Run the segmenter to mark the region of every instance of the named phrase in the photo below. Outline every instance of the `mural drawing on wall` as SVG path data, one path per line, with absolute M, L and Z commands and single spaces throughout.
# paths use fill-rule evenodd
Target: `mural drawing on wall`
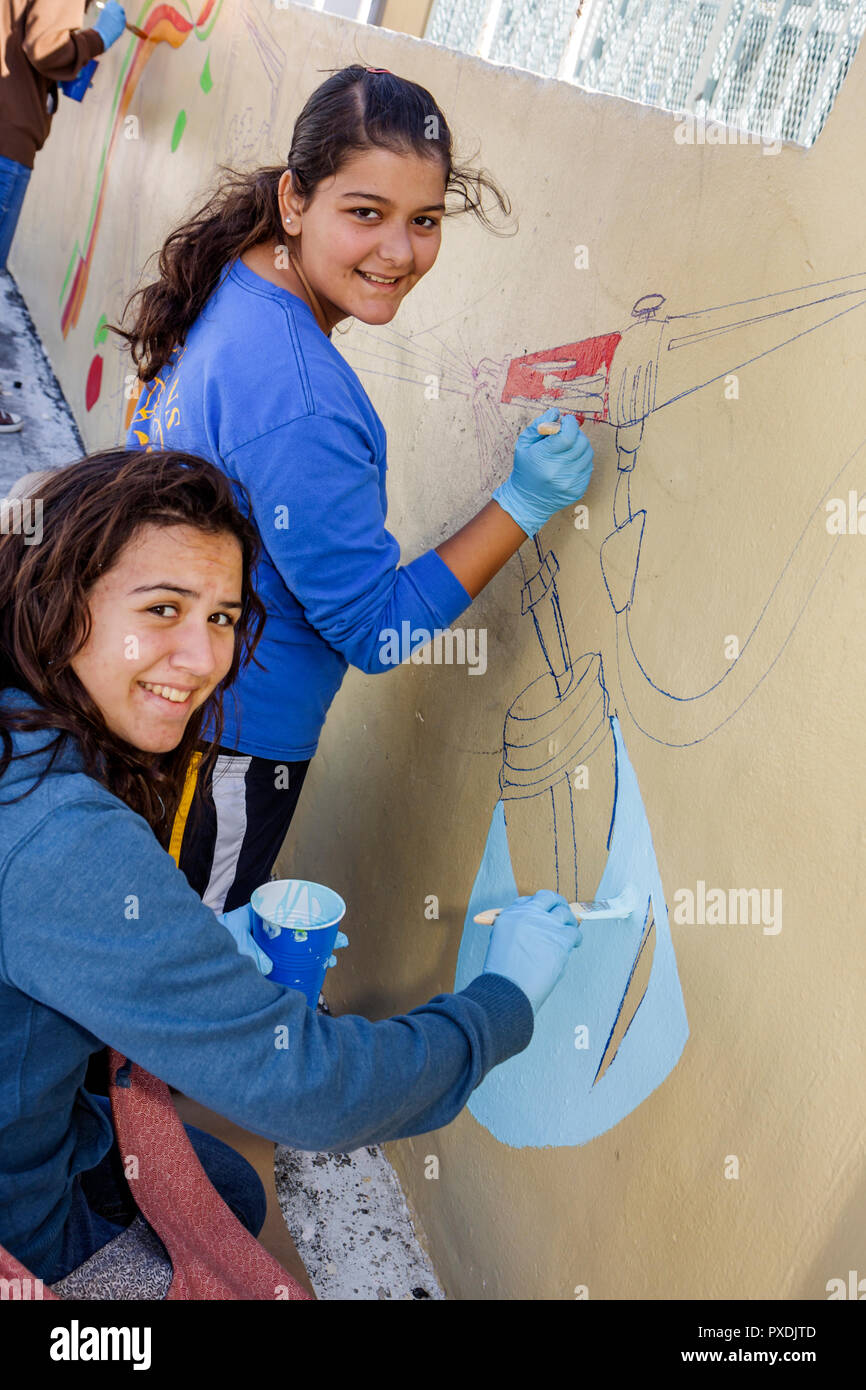
M 557 586 L 558 560 L 538 535 L 518 552 L 523 574 L 521 604 L 538 644 L 538 674 L 509 701 L 504 717 L 499 793 L 465 919 L 454 985 L 459 990 L 481 970 L 490 931 L 472 922 L 476 911 L 506 904 L 529 884 L 553 886 L 569 900 L 614 897 L 628 885 L 637 903 L 627 918 L 582 922 L 582 944 L 538 1018 L 530 1047 L 492 1071 L 470 1097 L 468 1109 L 499 1141 L 516 1147 L 582 1145 L 617 1124 L 666 1079 L 684 1050 L 688 1027 L 661 879 L 638 783 L 629 759 L 601 650 L 572 657 Z M 343 353 L 362 372 L 415 383 L 435 366 L 441 392 L 463 396 L 472 407 L 481 491 L 490 488 L 514 446 L 511 406 L 539 411 L 551 406 L 615 430 L 617 469 L 611 524 L 598 552 L 602 577 L 615 617 L 616 696 L 642 735 L 670 747 L 694 746 L 715 733 L 741 709 L 778 661 L 836 547 L 828 542 L 824 500 L 847 486 L 863 462 L 861 445 L 838 469 L 811 513 L 737 655 L 705 691 L 679 694 L 641 658 L 631 626 L 647 512 L 633 509 L 631 485 L 646 427 L 663 407 L 750 365 L 866 303 L 866 275 L 858 274 L 754 298 L 671 315 L 661 293 L 646 293 L 633 305 L 632 322 L 614 331 L 511 358 L 473 361 L 438 334 L 439 324 L 410 337 L 389 326 L 371 333 L 357 322 Z M 63 337 L 78 323 L 96 245 L 112 159 L 134 91 L 160 40 L 177 49 L 191 37 L 208 39 L 224 0 L 201 0 L 194 15 L 185 0 L 174 4 L 152 1 L 136 19 L 149 41 L 131 38 L 111 101 L 86 238 L 74 245 L 60 295 Z M 270 113 L 257 123 L 252 106 L 237 114 L 225 132 L 227 158 L 258 161 L 269 145 L 286 55 L 246 6 L 243 21 L 270 85 Z M 89 411 L 100 396 L 103 357 L 97 350 L 89 366 L 84 403 Z M 171 150 L 177 150 L 187 120 L 182 109 L 173 124 Z M 203 92 L 214 86 L 207 58 L 198 79 Z M 103 313 L 93 336 L 96 350 L 108 337 Z M 126 428 L 138 402 L 129 400 Z
M 121 66 L 110 101 L 106 103 L 107 117 L 97 168 L 90 213 L 83 241 L 75 239 L 60 292 L 60 322 L 63 338 L 78 324 L 96 251 L 101 222 L 107 195 L 111 165 L 121 141 L 128 136 L 127 120 L 130 106 L 147 66 L 158 51 L 156 45 L 164 43 L 177 50 L 192 36 L 203 42 L 209 38 L 223 5 L 223 0 L 202 0 L 194 17 L 186 0 L 178 0 L 178 4 L 150 0 L 136 17 L 136 26 L 148 37 L 142 38 L 130 33 L 126 34 Z M 94 354 L 88 366 L 85 388 L 85 407 L 90 412 L 101 394 L 104 359 L 98 350 L 108 338 L 107 316 L 104 312 L 99 318 L 93 337 Z M 185 129 L 187 117 L 185 109 L 181 108 L 174 119 L 170 143 L 171 154 L 177 150 Z M 205 94 L 213 88 L 208 56 L 199 74 L 199 85 Z
M 627 886 L 636 891 L 637 905 L 627 918 L 582 922 L 583 941 L 537 1019 L 530 1047 L 491 1072 L 467 1102 L 472 1115 L 500 1141 L 515 1147 L 581 1145 L 616 1125 L 665 1080 L 680 1056 L 689 1032 L 664 895 L 643 802 L 607 688 L 601 651 L 571 657 L 557 586 L 558 561 L 537 536 L 518 553 L 523 570 L 522 613 L 531 617 L 540 652 L 540 674 L 513 698 L 504 717 L 499 797 L 467 910 L 454 987 L 462 989 L 481 969 L 491 931 L 472 922 L 478 910 L 504 906 L 531 883 L 553 886 L 569 900 L 614 897 Z M 648 419 L 663 407 L 748 365 L 866 303 L 866 275 L 857 275 L 683 314 L 663 314 L 664 296 L 647 293 L 633 306 L 633 324 L 614 332 L 503 360 L 464 361 L 431 333 L 455 366 L 459 385 L 450 389 L 472 400 L 482 488 L 489 486 L 513 445 L 513 430 L 502 405 L 558 409 L 614 428 L 617 459 L 612 528 L 599 547 L 602 576 L 616 619 L 616 666 L 623 702 L 636 727 L 649 738 L 673 747 L 694 745 L 718 731 L 740 709 L 772 670 L 838 543 L 827 536 L 825 498 L 848 486 L 853 470 L 863 468 L 863 445 L 837 470 L 804 527 L 737 656 L 705 691 L 677 695 L 641 661 L 630 629 L 647 511 L 632 509 L 631 482 Z M 425 364 L 420 342 L 390 332 L 402 362 Z

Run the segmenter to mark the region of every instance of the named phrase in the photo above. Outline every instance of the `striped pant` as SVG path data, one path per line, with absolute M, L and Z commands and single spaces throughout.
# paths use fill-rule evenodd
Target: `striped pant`
M 170 853 L 202 900 L 217 913 L 229 911 L 248 902 L 254 889 L 268 880 L 289 828 L 310 760 L 296 762 L 274 761 L 220 747 L 211 778 L 203 787 L 204 799 L 198 818 L 188 818 L 203 751 L 193 753 L 187 773 L 184 791 L 172 830 Z

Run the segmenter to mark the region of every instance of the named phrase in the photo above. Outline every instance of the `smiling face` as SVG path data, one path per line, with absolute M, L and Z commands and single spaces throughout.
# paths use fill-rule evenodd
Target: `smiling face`
M 444 214 L 445 174 L 440 156 L 401 155 L 379 148 L 354 156 L 337 174 L 319 183 L 308 205 L 293 193 L 290 170 L 281 177 L 278 190 L 282 222 L 292 219 L 286 229 L 289 247 L 300 258 L 303 269 L 326 315 L 329 329 L 349 315 L 369 324 L 386 324 L 393 318 L 403 298 L 433 265 L 441 243 L 441 220 Z M 376 284 L 360 272 L 397 281 L 392 284 Z
M 191 714 L 202 705 L 229 670 L 235 653 L 235 628 L 242 606 L 243 557 L 240 542 L 230 533 L 209 534 L 187 525 L 159 526 L 149 523 L 141 527 L 123 549 L 116 564 L 94 584 L 88 596 L 92 630 L 85 645 L 71 662 L 71 667 L 100 710 L 108 728 L 135 748 L 156 753 L 171 751 L 179 743 Z

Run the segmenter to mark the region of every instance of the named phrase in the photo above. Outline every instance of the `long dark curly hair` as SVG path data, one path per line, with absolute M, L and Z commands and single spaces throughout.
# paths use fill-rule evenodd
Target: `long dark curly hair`
M 0 708 L 1 779 L 14 756 L 10 730 L 57 730 L 45 776 L 70 738 L 78 742 L 86 772 L 147 820 L 164 849 L 169 847 L 173 820 L 183 793 L 187 767 L 208 715 L 215 716 L 215 733 L 198 769 L 197 794 L 215 761 L 223 725 L 223 696 L 255 649 L 265 622 L 265 609 L 254 590 L 252 576 L 262 548 L 257 529 L 249 519 L 250 500 L 241 484 L 233 483 L 211 462 L 183 451 L 118 449 L 92 454 L 55 471 L 42 481 L 31 504 L 41 506 L 41 538 L 30 544 L 7 500 L 7 524 L 0 538 L 0 690 L 15 686 L 29 694 L 41 708 Z M 177 747 L 161 755 L 137 749 L 112 732 L 70 664 L 91 633 L 88 596 L 93 585 L 115 565 L 128 542 L 148 523 L 160 526 L 188 525 L 210 534 L 229 532 L 240 542 L 243 557 L 242 608 L 235 630 L 235 651 L 230 671 L 204 704 L 192 713 Z M 200 814 L 200 797 L 196 795 L 192 815 Z
M 149 382 L 168 362 L 175 344 L 181 345 L 216 287 L 223 268 L 259 242 L 283 242 L 284 234 L 277 197 L 278 182 L 289 167 L 293 172 L 294 190 L 309 203 L 319 182 L 337 173 L 356 153 L 376 148 L 440 159 L 445 177 L 445 192 L 460 195 L 463 205 L 447 209 L 445 218 L 471 211 L 495 235 L 506 235 L 494 227 L 482 205 L 481 189 L 489 189 L 505 216 L 511 214 L 510 200 L 484 171 L 454 166 L 451 132 L 441 110 L 426 88 L 394 74 L 354 64 L 336 71 L 311 94 L 296 121 L 286 165 L 260 167 L 250 172 L 239 172 L 226 165 L 217 165 L 225 176 L 194 216 L 170 233 L 158 256 L 159 279 L 130 296 L 120 318 L 125 319 L 135 299 L 141 299 L 129 332 L 114 324 L 106 325 L 127 342 L 141 382 Z

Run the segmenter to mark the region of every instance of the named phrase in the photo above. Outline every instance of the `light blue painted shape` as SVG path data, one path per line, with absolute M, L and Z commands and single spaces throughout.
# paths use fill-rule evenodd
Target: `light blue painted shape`
M 650 831 L 637 782 L 626 752 L 617 718 L 610 719 L 616 749 L 617 790 L 608 858 L 595 897 L 613 897 L 631 882 L 639 889 L 640 906 L 626 920 L 582 922 L 583 943 L 572 953 L 562 977 L 536 1017 L 534 1034 L 528 1048 L 491 1071 L 467 1102 L 471 1114 L 502 1143 L 516 1148 L 582 1145 L 617 1124 L 665 1080 L 681 1055 L 689 1032 L 663 892 Z M 503 803 L 495 807 L 486 847 L 469 903 L 456 970 L 455 990 L 459 991 L 481 972 L 492 928 L 474 925 L 473 914 L 487 907 L 504 907 L 518 895 L 510 860 Z M 647 990 L 616 1053 L 597 1084 L 593 1085 L 641 943 L 650 897 L 654 911 L 656 943 Z M 589 1027 L 589 1048 L 575 1048 L 575 1030 L 581 1025 Z

